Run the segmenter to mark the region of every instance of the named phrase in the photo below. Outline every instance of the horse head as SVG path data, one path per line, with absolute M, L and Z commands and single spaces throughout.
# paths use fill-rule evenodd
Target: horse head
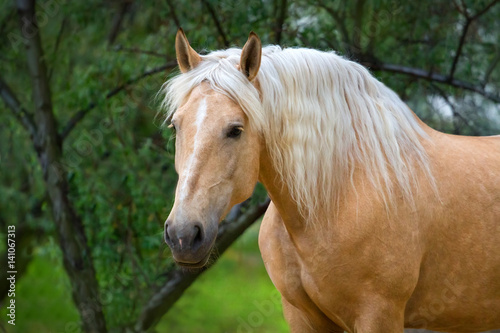
M 175 168 L 179 176 L 177 185 L 174 205 L 165 223 L 164 237 L 172 252 L 174 259 L 179 265 L 191 267 L 203 267 L 207 262 L 216 239 L 219 223 L 234 205 L 243 201 L 250 197 L 258 178 L 259 169 L 260 137 L 257 130 L 249 124 L 249 120 L 241 106 L 225 94 L 215 89 L 207 82 L 202 82 L 191 91 L 172 116 L 170 125 L 176 132 Z M 239 80 L 247 80 L 249 85 L 253 85 L 260 66 L 262 48 L 260 40 L 256 34 L 251 33 L 241 53 L 240 64 L 235 69 L 235 74 Z M 180 28 L 176 37 L 176 56 L 182 75 L 203 66 L 204 59 L 190 45 L 183 32 Z

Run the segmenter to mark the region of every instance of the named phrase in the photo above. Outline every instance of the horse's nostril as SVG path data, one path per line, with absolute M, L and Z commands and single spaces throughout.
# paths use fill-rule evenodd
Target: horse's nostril
M 164 232 L 164 239 L 167 244 L 167 245 L 171 246 L 172 244 L 171 238 L 170 237 L 168 231 L 169 226 L 168 223 L 165 225 Z
M 193 250 L 196 250 L 201 246 L 203 237 L 202 232 L 200 226 L 196 225 L 194 227 L 194 236 L 192 246 Z
M 197 251 L 203 246 L 204 236 L 204 232 L 203 225 L 198 222 L 186 223 L 182 225 L 172 225 L 172 223 L 165 222 L 164 238 L 167 245 L 175 252 L 180 253 L 182 252 L 186 254 L 193 253 Z

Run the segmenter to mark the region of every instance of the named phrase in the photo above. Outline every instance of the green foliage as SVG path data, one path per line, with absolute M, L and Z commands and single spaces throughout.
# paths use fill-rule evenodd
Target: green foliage
M 47 1 L 39 0 L 37 9 L 47 20 L 40 21 L 45 57 L 49 68 L 52 100 L 61 131 L 77 112 L 95 105 L 64 141 L 64 167 L 68 175 L 70 197 L 83 221 L 95 264 L 109 328 L 117 332 L 134 324 L 142 306 L 156 288 L 164 283 L 165 274 L 173 266 L 168 248 L 162 241 L 163 224 L 171 207 L 177 177 L 173 165 L 174 146 L 170 131 L 161 127 L 163 120 L 156 94 L 171 72 L 164 72 L 135 81 L 117 94 L 107 99 L 107 93 L 146 72 L 175 59 L 173 44 L 177 28 L 172 10 L 167 1 L 134 1 L 126 10 L 115 41 L 109 42 L 109 35 L 122 3 L 97 1 L 57 1 L 53 10 L 47 10 Z M 320 2 L 307 0 L 289 1 L 280 44 L 334 50 L 354 60 L 382 62 L 448 75 L 457 50 L 465 19 L 449 1 L 434 1 L 430 7 L 417 2 L 402 2 L 387 0 Z M 52 243 L 38 247 L 25 279 L 19 282 L 20 307 L 27 318 L 42 318 L 35 327 L 26 318 L 22 332 L 64 329 L 53 316 L 75 319 L 76 313 L 69 304 L 70 297 L 63 271 L 45 251 L 54 247 L 54 227 L 39 164 L 28 134 L 2 103 L 0 105 L 0 233 L 10 224 L 36 228 Z M 228 254 L 226 259 L 204 275 L 161 323 L 160 328 L 175 328 L 175 332 L 202 331 L 231 331 L 254 310 L 253 300 L 263 300 L 275 294 L 256 255 L 255 229 L 248 237 Z M 499 134 L 499 106 L 478 94 L 451 86 L 394 73 L 374 71 L 378 78 L 402 96 L 422 119 L 434 127 L 447 132 L 478 135 Z M 280 1 L 207 1 L 174 2 L 175 17 L 179 20 L 194 48 L 204 52 L 225 47 L 224 36 L 230 45 L 242 46 L 251 30 L 258 33 L 265 44 L 276 43 Z M 492 93 L 500 92 L 500 66 L 494 67 L 500 53 L 500 6 L 496 5 L 471 24 L 454 76 Z M 12 36 L 20 33 L 13 2 L 0 4 L 0 73 L 28 111 L 33 109 L 30 78 L 27 73 L 23 46 L 13 42 Z M 258 331 L 286 331 L 277 311 Z M 489 3 L 485 0 L 465 2 L 470 14 L 477 13 Z M 258 185 L 251 203 L 262 201 L 266 191 Z M 207 6 L 211 6 L 223 30 L 221 35 Z M 203 320 L 207 326 L 195 328 L 190 324 Z M 50 303 L 55 298 L 61 305 Z
M 60 250 L 51 236 L 47 242 L 36 250 L 35 257 L 29 266 L 24 278 L 16 282 L 16 326 L 6 325 L 7 332 L 36 332 L 40 333 L 67 332 L 75 332 L 79 322 L 79 316 L 70 296 L 71 290 L 70 283 L 63 268 Z M 6 310 L 3 306 L 0 312 L 1 319 L 6 318 Z

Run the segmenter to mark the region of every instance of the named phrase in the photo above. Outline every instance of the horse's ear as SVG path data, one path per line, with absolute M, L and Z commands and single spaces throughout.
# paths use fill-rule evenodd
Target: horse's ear
M 182 73 L 185 73 L 194 68 L 199 64 L 202 60 L 200 56 L 190 45 L 186 37 L 182 28 L 179 28 L 176 35 L 175 45 L 176 51 L 176 56 L 179 67 Z
M 253 32 L 251 32 L 248 39 L 243 48 L 240 61 L 240 69 L 243 74 L 251 81 L 256 77 L 260 67 L 261 61 L 262 49 L 262 45 L 259 37 Z

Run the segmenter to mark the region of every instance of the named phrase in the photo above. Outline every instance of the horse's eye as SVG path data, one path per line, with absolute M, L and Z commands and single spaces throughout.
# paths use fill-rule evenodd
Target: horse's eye
M 236 127 L 232 127 L 227 134 L 227 137 L 230 138 L 238 138 L 241 134 L 243 130 L 244 129 L 240 126 L 234 126 Z

